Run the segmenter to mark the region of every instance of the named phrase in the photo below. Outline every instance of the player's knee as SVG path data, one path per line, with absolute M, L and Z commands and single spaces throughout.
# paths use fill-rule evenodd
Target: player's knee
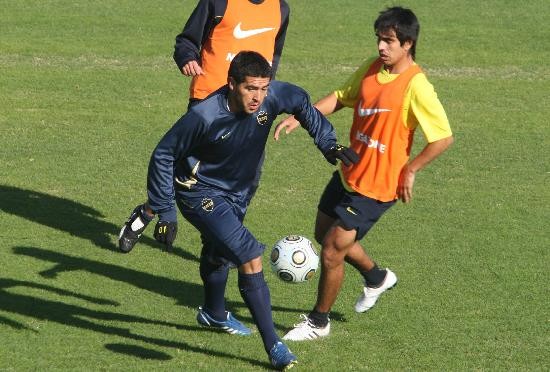
M 246 274 L 255 274 L 263 271 L 262 259 L 261 256 L 259 256 L 249 261 L 244 263 L 238 267 L 238 269 L 239 273 Z
M 332 245 L 324 245 L 322 249 L 321 254 L 322 266 L 326 269 L 330 269 L 338 266 L 344 263 L 345 256 L 345 252 L 341 251 L 337 249 Z

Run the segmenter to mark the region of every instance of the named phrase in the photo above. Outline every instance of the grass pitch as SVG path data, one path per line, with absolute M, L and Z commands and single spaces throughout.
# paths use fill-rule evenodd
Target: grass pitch
M 64 1 L 21 2 L 2 0 L 1 5 L 0 72 L 0 258 L 3 268 L 0 277 L 0 370 L 264 370 L 270 368 L 258 333 L 247 339 L 203 330 L 195 322 L 196 307 L 203 301 L 198 268 L 199 236 L 182 220 L 174 254 L 165 253 L 153 240 L 151 228 L 131 254 L 123 255 L 114 250 L 119 227 L 133 207 L 144 200 L 146 168 L 150 152 L 167 129 L 186 110 L 188 81 L 180 76 L 171 58 L 175 38 L 196 2 Z M 367 314 L 354 314 L 352 306 L 360 290 L 360 277 L 350 269 L 334 310 L 331 337 L 315 342 L 290 344 L 299 359 L 297 370 L 545 370 L 550 369 L 548 312 L 549 185 L 549 50 L 544 43 L 550 36 L 547 2 L 484 1 L 403 2 L 414 10 L 422 23 L 417 58 L 427 73 L 447 111 L 457 141 L 448 152 L 418 175 L 412 205 L 396 204 L 362 242 L 376 261 L 395 270 L 401 282 Z M 342 82 L 363 59 L 377 52 L 372 27 L 379 10 L 390 4 L 367 1 L 290 0 L 292 18 L 278 77 L 305 87 L 315 101 Z M 294 233 L 311 237 L 317 201 L 332 170 L 302 131 L 283 138 L 280 143 L 269 142 L 261 186 L 247 217 L 246 224 L 268 247 L 285 234 Z M 280 282 L 268 269 L 266 254 L 266 276 L 271 289 L 275 323 L 281 336 L 315 301 L 316 282 L 293 286 Z M 236 274 L 231 273 L 227 294 L 228 308 L 248 325 L 254 324 L 236 289 Z M 352 123 L 350 110 L 330 117 L 343 139 Z M 424 140 L 418 135 L 416 152 Z

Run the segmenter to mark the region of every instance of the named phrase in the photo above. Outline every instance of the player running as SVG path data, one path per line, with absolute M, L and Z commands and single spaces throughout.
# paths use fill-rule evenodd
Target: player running
M 279 369 L 291 368 L 297 359 L 276 334 L 272 318 L 269 289 L 263 275 L 262 254 L 265 248 L 243 224 L 248 205 L 248 200 L 259 163 L 273 122 L 279 113 L 290 113 L 299 118 L 321 152 L 334 165 L 338 159 L 349 165 L 357 160 L 357 155 L 347 147 L 337 145 L 333 126 L 311 105 L 307 93 L 294 85 L 278 81 L 271 81 L 271 68 L 267 60 L 255 52 L 241 52 L 232 61 L 229 69 L 228 84 L 202 102 L 192 107 L 165 135 L 155 149 L 150 160 L 147 179 L 148 201 L 135 209 L 122 232 L 120 239 L 134 244 L 156 213 L 160 216 L 153 235 L 157 240 L 166 244 L 172 244 L 177 224 L 174 197 L 181 214 L 200 232 L 203 245 L 200 262 L 200 270 L 204 291 L 204 305 L 199 308 L 197 320 L 201 325 L 240 335 L 250 335 L 250 330 L 226 310 L 224 294 L 230 267 L 238 267 L 238 287 L 260 333 L 264 347 L 273 366 Z
M 335 302 L 344 279 L 344 268 L 346 261 L 358 270 L 364 278 L 364 286 L 355 306 L 355 311 L 361 313 L 371 309 L 382 294 L 397 283 L 397 276 L 389 269 L 380 268 L 367 254 L 359 242 L 387 210 L 399 199 L 406 203 L 410 202 L 416 173 L 444 152 L 453 142 L 451 130 L 444 110 L 433 88 L 420 68 L 415 62 L 416 43 L 419 31 L 419 22 L 411 10 L 400 7 L 393 7 L 381 12 L 374 24 L 378 47 L 378 56 L 367 60 L 349 79 L 342 87 L 314 104 L 325 116 L 348 106 L 354 109 L 353 121 L 350 133 L 350 147 L 361 157 L 358 162 L 350 166 L 343 165 L 332 177 L 320 199 L 316 221 L 315 238 L 322 246 L 322 266 L 316 304 L 308 315 L 303 314 L 300 322 L 284 336 L 285 340 L 309 340 L 329 335 L 330 329 L 329 312 Z M 419 125 L 429 143 L 413 159 L 409 159 L 415 130 Z M 287 133 L 297 126 L 296 120 L 290 117 L 278 125 L 275 132 L 275 138 L 285 128 Z

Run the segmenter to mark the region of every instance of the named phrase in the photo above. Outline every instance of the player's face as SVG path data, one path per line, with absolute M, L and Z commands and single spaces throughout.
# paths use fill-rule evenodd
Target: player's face
M 236 112 L 244 112 L 248 114 L 255 113 L 261 105 L 266 97 L 270 81 L 270 78 L 258 77 L 249 77 L 247 76 L 243 82 L 236 85 L 234 80 L 230 79 L 229 83 L 230 91 L 229 103 L 231 111 Z
M 387 31 L 377 33 L 379 55 L 386 67 L 392 69 L 399 69 L 404 64 L 408 65 L 412 58 L 408 53 L 412 45 L 411 41 L 405 41 L 402 46 L 401 43 L 397 37 L 394 30 L 389 30 Z

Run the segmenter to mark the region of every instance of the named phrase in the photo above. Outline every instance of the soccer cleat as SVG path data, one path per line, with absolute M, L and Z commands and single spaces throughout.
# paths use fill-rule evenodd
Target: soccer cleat
M 381 294 L 390 289 L 397 283 L 397 278 L 395 274 L 390 270 L 386 269 L 387 273 L 381 285 L 376 288 L 372 288 L 364 286 L 363 290 L 363 294 L 360 296 L 355 305 L 355 311 L 359 313 L 365 312 L 374 306 Z
M 269 358 L 272 365 L 275 369 L 285 371 L 293 367 L 297 363 L 297 359 L 295 355 L 291 352 L 285 344 L 278 340 L 271 349 L 269 353 Z
M 303 320 L 299 323 L 294 325 L 294 328 L 287 333 L 283 336 L 283 340 L 298 341 L 311 340 L 316 339 L 322 337 L 328 336 L 330 332 L 330 322 L 324 327 L 319 327 L 314 324 L 305 314 L 301 314 L 300 317 Z
M 125 224 L 123 226 L 119 234 L 119 238 L 118 242 L 120 251 L 126 253 L 130 252 L 138 241 L 141 235 L 150 221 L 143 221 L 141 209 L 143 207 L 140 205 L 135 208 Z
M 233 334 L 244 336 L 249 335 L 252 333 L 250 329 L 245 326 L 239 321 L 229 312 L 227 312 L 227 319 L 224 321 L 218 321 L 212 318 L 206 311 L 199 307 L 197 317 L 197 321 L 200 325 L 213 328 L 220 329 L 228 333 Z

